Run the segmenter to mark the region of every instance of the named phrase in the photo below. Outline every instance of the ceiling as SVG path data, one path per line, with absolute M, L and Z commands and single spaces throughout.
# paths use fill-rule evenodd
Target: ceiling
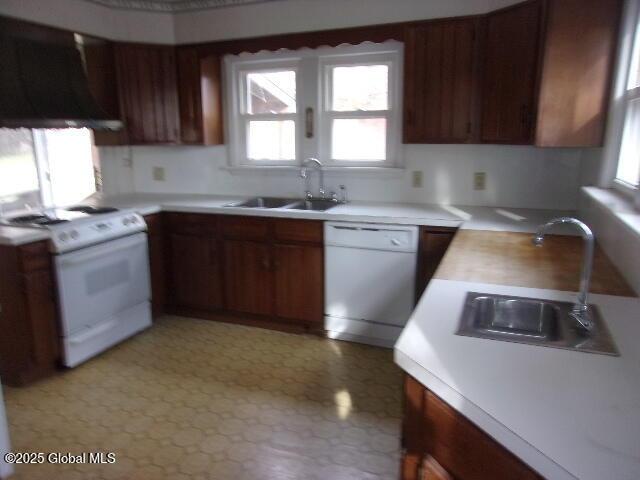
M 169 13 L 189 11 L 213 9 L 248 4 L 268 2 L 277 0 L 85 0 L 85 1 L 105 6 L 111 8 L 119 9 Z

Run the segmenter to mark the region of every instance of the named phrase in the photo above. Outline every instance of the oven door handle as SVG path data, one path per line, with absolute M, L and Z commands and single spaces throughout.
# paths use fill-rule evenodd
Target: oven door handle
M 69 343 L 74 344 L 79 344 L 85 342 L 90 339 L 114 328 L 118 325 L 118 320 L 112 320 L 102 324 L 86 332 L 73 337 L 69 341 Z
M 108 242 L 97 247 L 90 248 L 91 251 L 83 252 L 75 252 L 65 255 L 60 256 L 58 259 L 58 265 L 62 267 L 81 264 L 108 254 L 111 254 L 130 249 L 136 246 L 146 243 L 146 236 L 144 233 L 140 236 L 136 235 L 126 239 L 130 240 L 117 245 L 112 244 L 116 242 Z

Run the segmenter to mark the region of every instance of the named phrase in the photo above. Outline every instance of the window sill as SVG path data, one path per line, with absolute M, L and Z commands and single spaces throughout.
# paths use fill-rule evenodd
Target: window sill
M 322 168 L 325 175 L 330 177 L 347 176 L 355 177 L 362 176 L 382 176 L 396 178 L 404 176 L 406 169 L 397 167 L 342 167 L 328 166 Z M 226 171 L 233 175 L 272 175 L 299 176 L 301 168 L 300 166 L 268 166 L 248 165 L 246 166 L 226 166 L 220 167 L 221 170 Z
M 632 198 L 614 189 L 607 189 L 588 186 L 590 187 L 582 187 L 582 193 L 608 213 L 614 217 L 635 235 L 640 236 L 640 212 L 635 206 Z

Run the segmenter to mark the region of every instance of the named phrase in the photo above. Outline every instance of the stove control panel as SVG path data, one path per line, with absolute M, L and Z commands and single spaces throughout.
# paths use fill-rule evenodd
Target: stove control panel
M 129 211 L 118 211 L 71 222 L 51 228 L 53 232 L 52 239 L 53 251 L 59 253 L 79 249 L 84 247 L 146 230 L 146 225 L 143 218 L 139 214 Z

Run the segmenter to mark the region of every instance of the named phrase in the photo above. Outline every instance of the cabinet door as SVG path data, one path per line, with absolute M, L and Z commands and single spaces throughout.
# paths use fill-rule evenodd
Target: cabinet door
M 120 107 L 128 134 L 129 144 L 175 143 L 179 140 L 176 70 L 174 48 L 166 46 L 153 46 L 133 44 L 118 44 L 115 51 Z
M 272 258 L 269 245 L 265 243 L 239 240 L 224 240 L 225 283 L 226 299 L 227 308 L 232 311 L 264 315 L 273 315 L 273 298 L 274 290 L 273 283 Z
M 419 298 L 435 273 L 451 242 L 455 234 L 455 229 L 437 228 L 422 228 L 420 234 L 420 241 L 418 259 L 417 280 L 416 285 L 416 302 Z
M 222 307 L 222 293 L 221 274 L 217 242 L 213 237 L 176 234 L 170 234 L 171 250 L 172 284 L 173 303 L 177 306 L 205 310 L 215 310 Z
M 470 140 L 474 131 L 473 126 L 475 89 L 475 36 L 477 20 L 472 19 L 430 22 L 408 27 L 405 32 L 405 66 L 404 139 L 405 143 L 462 143 Z
M 533 1 L 511 7 L 489 14 L 485 27 L 484 69 L 482 91 L 482 117 L 481 140 L 486 143 L 529 144 L 533 142 L 533 129 L 535 114 L 535 97 L 537 80 L 541 2 Z
M 220 57 L 216 55 L 211 55 L 201 58 L 196 47 L 178 47 L 177 52 L 177 65 L 181 139 L 182 143 L 190 144 L 215 145 L 224 143 L 223 137 L 221 76 Z
M 275 245 L 274 250 L 275 288 L 275 300 L 276 316 L 283 318 L 319 323 L 323 322 L 324 302 L 324 284 L 323 251 L 322 247 L 314 246 L 288 245 Z

